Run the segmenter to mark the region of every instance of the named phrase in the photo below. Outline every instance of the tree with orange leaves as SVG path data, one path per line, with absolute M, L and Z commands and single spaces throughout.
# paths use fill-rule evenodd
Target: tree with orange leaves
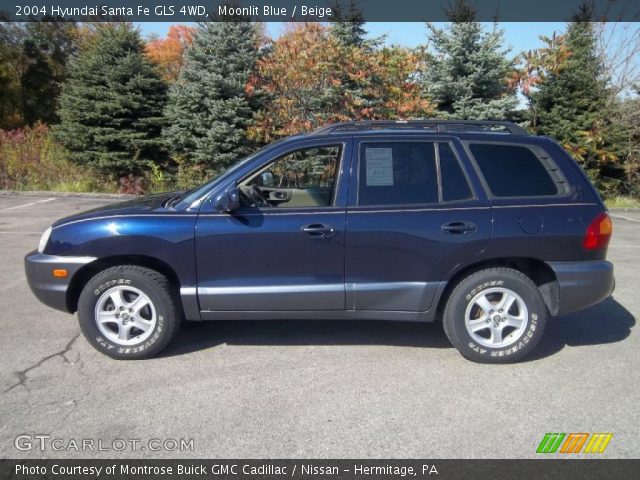
M 270 97 L 264 109 L 257 114 L 255 123 L 251 130 L 252 137 L 267 144 L 274 138 L 309 130 L 328 122 L 341 120 L 340 109 L 339 72 L 335 66 L 340 54 L 338 42 L 330 36 L 326 28 L 317 23 L 306 23 L 291 27 L 278 39 L 272 42 L 270 55 L 258 61 L 257 74 L 253 77 L 249 86 L 250 90 L 261 86 Z
M 431 110 L 427 101 L 421 98 L 421 87 L 413 80 L 420 67 L 418 54 L 412 50 L 396 47 L 378 49 L 371 45 L 346 44 L 334 35 L 329 27 L 317 23 L 301 23 L 290 27 L 276 40 L 272 41 L 269 54 L 258 61 L 257 74 L 250 80 L 249 89 L 259 87 L 271 96 L 263 110 L 258 113 L 250 130 L 251 137 L 266 144 L 275 138 L 310 130 L 328 123 L 347 120 L 406 118 L 423 117 L 430 114 Z
M 184 25 L 172 25 L 169 29 L 166 38 L 155 39 L 146 45 L 146 55 L 157 65 L 160 72 L 165 81 L 172 83 L 176 81 L 184 64 L 184 53 L 187 47 L 192 44 L 193 38 L 194 28 Z

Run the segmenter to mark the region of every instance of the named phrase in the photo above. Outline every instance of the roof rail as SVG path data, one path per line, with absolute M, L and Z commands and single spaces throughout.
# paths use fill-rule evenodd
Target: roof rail
M 505 133 L 519 135 L 529 135 L 529 133 L 521 127 L 513 122 L 485 120 L 481 121 L 471 120 L 442 120 L 428 119 L 426 120 L 382 120 L 362 121 L 340 122 L 321 127 L 311 132 L 310 135 L 323 135 L 340 132 L 363 130 L 386 129 L 416 129 L 429 130 L 435 132 L 478 132 Z

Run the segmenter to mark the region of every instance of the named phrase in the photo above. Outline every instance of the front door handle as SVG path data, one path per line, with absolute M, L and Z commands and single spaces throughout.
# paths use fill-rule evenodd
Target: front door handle
M 325 238 L 334 235 L 336 231 L 332 226 L 321 224 L 311 224 L 302 227 L 302 231 L 310 236 L 315 237 Z
M 442 225 L 443 232 L 450 234 L 458 235 L 462 235 L 476 231 L 477 227 L 475 223 L 464 221 L 455 221 L 457 222 L 452 222 Z

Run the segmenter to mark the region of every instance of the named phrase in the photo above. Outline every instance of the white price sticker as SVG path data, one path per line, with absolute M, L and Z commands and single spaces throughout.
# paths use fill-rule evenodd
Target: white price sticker
M 394 182 L 393 169 L 393 156 L 391 148 L 366 148 L 366 182 L 367 186 L 393 186 Z

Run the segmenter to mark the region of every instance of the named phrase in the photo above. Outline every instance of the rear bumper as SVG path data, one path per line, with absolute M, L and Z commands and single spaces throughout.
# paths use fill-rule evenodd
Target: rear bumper
M 39 300 L 48 306 L 61 311 L 69 312 L 67 304 L 67 291 L 71 280 L 77 271 L 85 265 L 95 260 L 95 257 L 66 257 L 41 254 L 35 251 L 28 254 L 25 258 L 25 270 L 28 283 L 32 291 Z M 57 278 L 52 276 L 52 269 L 68 269 L 68 276 L 65 278 Z
M 586 308 L 599 303 L 611 295 L 614 289 L 615 282 L 613 271 L 613 266 L 609 261 L 600 261 L 572 262 L 549 262 L 548 264 L 556 274 L 559 290 L 559 306 L 557 315 L 562 315 Z

